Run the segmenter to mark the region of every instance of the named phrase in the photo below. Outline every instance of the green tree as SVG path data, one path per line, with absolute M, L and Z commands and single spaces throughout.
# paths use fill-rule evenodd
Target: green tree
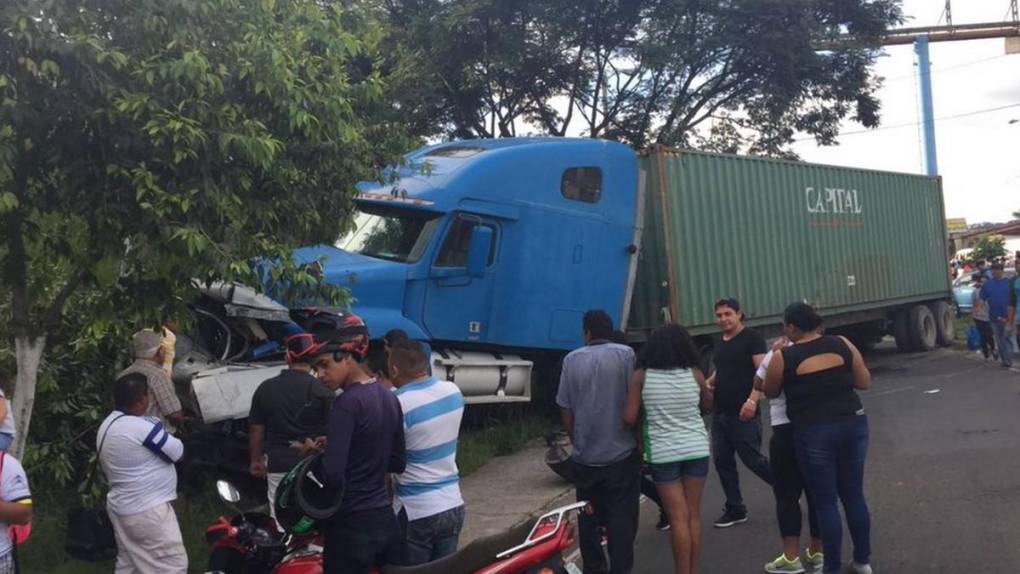
M 319 280 L 290 260 L 293 246 L 331 241 L 347 226 L 353 184 L 409 146 L 400 129 L 381 118 L 383 81 L 373 69 L 372 36 L 379 36 L 363 15 L 344 11 L 340 4 L 306 0 L 12 0 L 0 14 L 0 250 L 0 308 L 7 312 L 16 365 L 13 408 L 19 427 L 15 453 L 23 449 L 32 414 L 40 365 L 49 338 L 57 334 L 72 347 L 77 337 L 95 340 L 180 313 L 195 292 L 194 281 L 229 280 L 260 286 L 265 279 L 311 285 Z M 67 302 L 74 301 L 75 322 L 65 323 Z M 276 264 L 267 270 L 250 263 L 258 257 Z M 65 325 L 81 330 L 69 337 Z
M 1005 245 L 1005 237 L 1001 235 L 989 235 L 980 238 L 975 245 L 974 250 L 970 255 L 971 259 L 975 261 L 984 261 L 991 262 L 1007 256 L 1008 252 Z
M 1016 220 L 1020 220 L 1020 209 L 1017 209 L 1019 210 L 1013 212 L 1012 215 L 1012 217 Z
M 620 140 L 640 147 L 650 144 L 697 145 L 722 137 L 724 149 L 734 146 L 757 153 L 783 155 L 797 132 L 806 132 L 823 144 L 834 144 L 842 121 L 849 118 L 871 128 L 879 123 L 879 102 L 874 93 L 881 82 L 870 70 L 879 52 L 866 44 L 902 19 L 898 0 L 797 0 L 710 2 L 702 0 L 534 1 L 520 0 L 393 0 L 389 5 L 391 54 L 396 55 L 392 97 L 401 104 L 401 110 L 436 134 L 470 137 L 512 136 L 529 130 L 552 135 L 575 133 Z M 849 31 L 863 42 L 853 49 L 818 51 L 818 44 Z

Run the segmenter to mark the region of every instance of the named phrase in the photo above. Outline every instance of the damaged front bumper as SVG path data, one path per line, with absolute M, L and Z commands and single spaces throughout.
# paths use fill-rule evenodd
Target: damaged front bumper
M 202 295 L 192 307 L 195 315 L 195 322 L 190 332 L 177 335 L 172 378 L 179 387 L 187 390 L 192 410 L 204 424 L 210 424 L 247 418 L 254 392 L 262 382 L 280 373 L 286 366 L 283 340 L 290 335 L 304 331 L 295 318 L 298 314 L 271 298 L 245 286 L 221 283 L 201 287 Z

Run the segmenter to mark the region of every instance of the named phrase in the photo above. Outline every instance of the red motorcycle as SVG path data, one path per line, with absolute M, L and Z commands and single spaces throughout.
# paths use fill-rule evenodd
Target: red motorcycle
M 205 536 L 207 543 L 212 547 L 206 572 L 222 574 L 270 574 L 282 560 L 298 548 L 315 544 L 314 536 L 302 538 L 281 533 L 270 515 L 259 512 L 246 512 L 238 510 L 235 505 L 241 500 L 240 492 L 229 482 L 221 480 L 216 483 L 219 496 L 238 512 L 233 518 L 220 517 L 207 528 Z
M 502 533 L 475 540 L 451 555 L 436 561 L 417 566 L 382 566 L 377 574 L 578 574 L 577 568 L 564 562 L 563 554 L 575 542 L 575 528 L 570 519 L 572 514 L 583 511 L 588 505 L 584 501 L 558 508 Z M 301 537 L 279 533 L 273 520 L 266 514 L 239 511 L 233 519 L 220 518 L 206 530 L 206 538 L 213 548 L 207 570 L 208 574 L 322 574 L 322 539 L 316 532 Z M 217 488 L 221 498 L 233 505 L 240 500 L 240 493 L 226 481 L 218 481 Z

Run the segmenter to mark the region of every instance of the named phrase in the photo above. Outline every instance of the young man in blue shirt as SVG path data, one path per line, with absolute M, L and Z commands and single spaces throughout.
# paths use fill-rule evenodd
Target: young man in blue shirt
M 359 317 L 349 314 L 319 312 L 311 329 L 314 339 L 307 354 L 319 380 L 329 388 L 343 390 L 334 403 L 328 419 L 325 448 L 319 471 L 325 485 L 343 491 L 343 500 L 338 513 L 324 524 L 323 574 L 368 574 L 377 565 L 396 562 L 400 559 L 401 543 L 399 528 L 391 504 L 387 483 L 389 473 L 402 473 L 407 466 L 401 405 L 395 395 L 369 375 L 362 365 L 369 348 L 368 329 Z
M 1004 367 L 1008 368 L 1012 366 L 1012 351 L 1013 345 L 1012 334 L 1015 329 L 1015 319 L 1011 321 L 1010 302 L 1011 281 L 1004 277 L 1003 267 L 1001 263 L 997 263 L 992 266 L 993 278 L 982 287 L 981 298 L 988 303 L 989 319 L 996 341 L 1000 358 Z

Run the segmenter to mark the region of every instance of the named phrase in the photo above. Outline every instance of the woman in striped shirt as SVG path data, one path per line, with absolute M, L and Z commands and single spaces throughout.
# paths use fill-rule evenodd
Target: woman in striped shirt
M 696 574 L 698 569 L 701 535 L 700 506 L 709 459 L 709 438 L 701 413 L 711 408 L 712 397 L 699 366 L 698 353 L 687 330 L 678 324 L 670 323 L 653 332 L 642 350 L 635 372 L 630 382 L 627 402 L 624 414 L 624 424 L 641 429 L 640 441 L 645 461 L 650 464 L 653 478 L 670 521 L 672 549 L 677 574 Z

